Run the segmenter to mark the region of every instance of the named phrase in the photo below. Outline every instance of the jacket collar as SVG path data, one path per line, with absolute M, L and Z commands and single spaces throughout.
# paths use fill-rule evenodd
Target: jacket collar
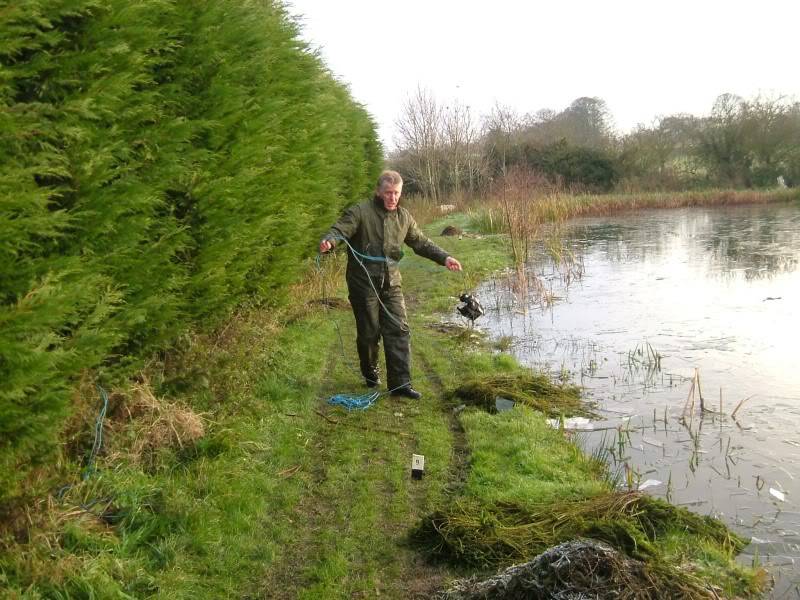
M 386 210 L 384 206 L 383 201 L 377 194 L 373 198 L 373 202 L 376 208 L 383 214 L 388 214 L 389 211 Z

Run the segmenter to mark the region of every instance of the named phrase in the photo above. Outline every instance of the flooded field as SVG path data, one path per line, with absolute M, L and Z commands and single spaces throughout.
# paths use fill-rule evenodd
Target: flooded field
M 636 486 L 700 513 L 716 516 L 753 541 L 742 555 L 743 562 L 766 565 L 776 584 L 769 597 L 800 599 L 800 408 L 800 207 L 781 206 L 667 210 L 571 221 L 565 237 L 583 274 L 568 285 L 551 264 L 530 266 L 544 284 L 547 301 L 521 297 L 512 278 L 500 276 L 476 290 L 488 313 L 476 324 L 508 347 L 521 361 L 584 386 L 587 399 L 595 402 L 603 420 L 578 425 L 582 444 L 590 451 L 603 451 L 623 485 Z

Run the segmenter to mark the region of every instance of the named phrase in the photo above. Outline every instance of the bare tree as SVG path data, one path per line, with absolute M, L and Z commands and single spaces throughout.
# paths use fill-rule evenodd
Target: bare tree
M 491 112 L 484 118 L 484 135 L 487 149 L 495 158 L 499 164 L 501 176 L 505 176 L 508 172 L 509 154 L 512 148 L 512 138 L 520 130 L 521 118 L 513 108 L 496 103 Z
M 470 194 L 475 190 L 477 166 L 479 162 L 476 152 L 479 133 L 477 126 L 470 111 L 469 106 L 463 105 L 457 101 L 445 108 L 442 131 L 444 136 L 444 160 L 447 166 L 451 190 L 457 194 L 462 191 L 462 187 L 465 183 Z
M 406 155 L 411 176 L 415 179 L 421 191 L 436 202 L 440 198 L 440 178 L 442 139 L 442 109 L 430 91 L 418 86 L 415 94 L 407 99 L 403 106 L 402 112 L 396 123 L 399 138 L 396 142 L 397 149 Z

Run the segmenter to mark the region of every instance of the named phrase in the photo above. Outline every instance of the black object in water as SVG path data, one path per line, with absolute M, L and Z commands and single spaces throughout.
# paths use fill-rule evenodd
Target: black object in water
M 459 298 L 463 305 L 458 306 L 457 309 L 463 316 L 474 322 L 476 319 L 485 314 L 481 305 L 473 295 L 465 292 L 461 294 Z

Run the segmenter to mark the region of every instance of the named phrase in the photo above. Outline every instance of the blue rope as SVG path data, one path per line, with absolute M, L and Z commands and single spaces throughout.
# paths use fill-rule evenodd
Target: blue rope
M 335 235 L 324 239 L 333 240 L 344 241 L 350 250 L 356 257 L 373 262 L 384 262 L 388 263 L 395 262 L 399 262 L 404 256 L 404 252 L 400 250 L 400 259 L 396 260 L 382 256 L 372 256 L 361 253 L 353 248 L 348 239 L 342 236 Z
M 83 480 L 88 479 L 95 471 L 94 460 L 102 447 L 103 435 L 103 424 L 108 408 L 108 396 L 105 390 L 101 386 L 97 386 L 103 400 L 103 405 L 99 413 L 96 418 L 94 429 L 95 437 L 88 461 L 83 473 Z
M 368 408 L 377 400 L 381 393 L 377 392 L 368 393 L 360 395 L 346 394 L 336 394 L 328 399 L 329 404 L 341 406 L 349 411 L 354 410 L 364 410 Z
M 103 424 L 107 413 L 109 400 L 106 392 L 102 387 L 98 385 L 98 389 L 101 395 L 103 402 L 102 406 L 95 420 L 94 429 L 95 436 L 88 460 L 82 474 L 82 481 L 88 480 L 91 475 L 96 472 L 95 463 L 95 459 L 102 447 L 103 435 Z M 71 483 L 61 487 L 56 493 L 56 497 L 61 501 L 67 492 L 74 487 Z M 87 504 L 79 505 L 86 510 L 98 502 L 104 501 L 107 499 L 100 499 Z

